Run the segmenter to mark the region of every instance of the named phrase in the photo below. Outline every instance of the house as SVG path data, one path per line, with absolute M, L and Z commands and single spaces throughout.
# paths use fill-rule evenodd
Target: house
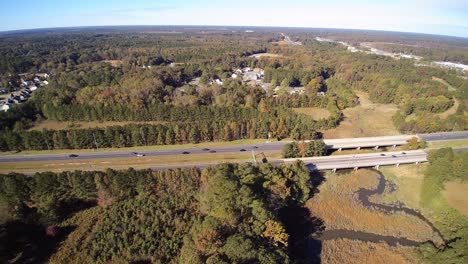
M 0 88 L 0 94 L 4 94 L 8 93 L 8 89 L 6 88 L 2 88 L 4 87 Z
M 239 76 L 235 73 L 234 73 L 230 76 L 234 79 L 235 79 Z
M 254 68 L 253 71 L 254 72 L 262 76 L 264 75 L 264 70 L 260 68 Z
M 223 84 L 222 80 L 218 79 L 213 80 L 215 81 L 215 83 L 219 84 L 217 85 L 222 85 Z
M 289 92 L 291 95 L 294 94 L 302 94 L 304 91 L 304 87 L 290 87 Z
M 37 82 L 35 83 L 42 81 L 37 77 L 36 77 L 32 80 L 35 82 Z
M 243 75 L 243 81 L 245 82 L 252 81 L 256 81 L 260 79 L 259 75 L 254 72 L 248 72 Z
M 238 73 L 242 73 L 243 71 L 240 69 L 238 69 L 234 72 Z
M 37 73 L 36 76 L 39 77 L 44 78 L 48 78 L 51 76 L 47 73 Z
M 2 111 L 6 111 L 5 112 L 9 110 L 10 108 L 10 104 L 8 103 L 4 104 L 0 107 L 1 112 Z
M 33 84 L 33 85 L 28 86 L 29 90 L 31 91 L 35 91 L 38 87 L 37 86 Z
M 247 67 L 242 70 L 245 72 L 250 72 L 251 70 L 251 68 L 249 67 Z
M 318 94 L 316 95 L 321 96 L 325 96 L 325 92 L 321 91 L 320 91 L 316 93 Z

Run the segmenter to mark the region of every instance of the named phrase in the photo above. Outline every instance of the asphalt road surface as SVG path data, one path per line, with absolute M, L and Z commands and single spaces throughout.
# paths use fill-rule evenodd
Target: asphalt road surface
M 312 169 L 324 170 L 329 169 L 334 169 L 357 168 L 391 165 L 426 162 L 427 160 L 427 153 L 422 150 L 415 150 L 413 151 L 383 152 L 379 153 L 359 154 L 349 155 L 327 156 L 321 157 L 301 158 L 301 160 Z M 292 162 L 297 159 L 284 159 L 283 162 Z
M 221 147 L 213 147 L 208 150 L 200 148 L 183 148 L 159 150 L 148 150 L 132 152 L 125 150 L 110 151 L 106 152 L 83 153 L 79 153 L 77 157 L 69 157 L 70 154 L 74 154 L 72 149 L 69 153 L 59 154 L 45 154 L 23 155 L 6 155 L 0 156 L 0 163 L 11 162 L 44 161 L 55 161 L 77 159 L 104 159 L 128 157 L 137 157 L 137 152 L 148 156 L 180 155 L 183 154 L 187 155 L 196 154 L 209 153 L 209 151 L 216 151 L 216 153 L 230 153 L 255 150 L 256 153 L 267 151 L 278 151 L 282 150 L 283 146 L 290 142 L 284 141 L 286 142 L 277 142 L 256 144 L 244 145 L 236 145 Z M 461 132 L 447 132 L 417 135 L 429 142 L 432 141 L 439 141 L 461 139 L 468 139 L 468 131 Z M 381 137 L 376 137 L 371 141 L 374 141 Z M 351 141 L 357 139 L 348 139 Z

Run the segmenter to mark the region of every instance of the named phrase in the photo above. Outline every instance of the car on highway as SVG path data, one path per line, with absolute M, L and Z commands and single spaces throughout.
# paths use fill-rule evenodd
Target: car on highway
M 405 155 L 407 153 L 405 152 L 400 153 Z
M 381 153 L 380 156 L 387 156 L 383 153 Z
M 243 149 L 240 149 L 241 152 L 245 152 L 247 150 Z
M 185 155 L 187 154 L 189 154 L 191 153 L 187 151 L 185 151 L 183 152 L 181 153 Z
M 398 157 L 396 155 L 392 155 L 393 159 L 394 158 Z
M 79 156 L 80 155 L 75 154 L 71 154 L 67 156 L 70 158 L 75 158 Z
M 144 157 L 146 155 L 143 153 L 137 153 L 136 156 L 140 157 Z
M 205 151 L 209 151 L 211 149 L 207 148 L 204 148 L 201 150 Z
M 214 150 L 210 150 L 209 153 L 216 153 L 216 151 Z
M 258 149 L 258 146 L 253 146 L 253 149 Z

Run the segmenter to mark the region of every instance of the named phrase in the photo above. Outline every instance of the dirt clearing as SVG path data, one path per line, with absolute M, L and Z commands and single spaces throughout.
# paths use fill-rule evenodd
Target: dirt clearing
M 443 195 L 446 200 L 447 200 L 449 204 L 458 210 L 466 216 L 468 216 L 468 183 L 454 182 L 449 182 L 445 184 L 445 190 L 443 191 Z

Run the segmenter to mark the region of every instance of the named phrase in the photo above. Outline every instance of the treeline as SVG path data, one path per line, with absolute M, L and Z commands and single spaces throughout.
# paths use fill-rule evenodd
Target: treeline
M 421 204 L 437 214 L 443 216 L 443 218 L 436 218 L 435 224 L 440 231 L 441 229 L 447 243 L 443 248 L 437 248 L 430 244 L 424 244 L 418 249 L 426 262 L 433 263 L 464 263 L 468 261 L 468 218 L 457 210 L 448 205 L 445 198 L 442 193 L 445 188 L 445 183 L 452 181 L 458 181 L 464 183 L 468 182 L 468 153 L 464 152 L 455 153 L 451 148 L 443 148 L 445 149 L 434 150 L 429 153 L 428 158 L 430 164 L 425 172 L 425 176 L 423 181 L 421 197 Z
M 455 113 L 451 115 L 446 118 L 442 118 L 436 115 L 427 113 L 420 114 L 414 118 L 409 119 L 411 120 L 406 120 L 406 115 L 403 114 L 401 110 L 396 113 L 393 117 L 393 121 L 395 125 L 401 132 L 410 134 L 411 133 L 428 133 L 442 131 L 453 131 L 468 130 L 468 117 L 464 113 L 464 106 L 460 105 Z
M 201 174 L 197 169 L 170 170 L 162 172 L 128 170 L 122 171 L 88 172 L 36 173 L 34 177 L 18 174 L 0 175 L 0 202 L 6 205 L 7 212 L 17 219 L 56 227 L 50 235 L 57 235 L 73 225 L 74 229 L 58 248 L 48 249 L 55 253 L 47 262 L 54 263 L 74 262 L 99 263 L 145 261 L 171 263 L 284 263 L 307 260 L 289 252 L 294 251 L 295 238 L 290 236 L 280 215 L 285 208 L 303 205 L 311 196 L 312 180 L 305 163 L 297 162 L 276 167 L 269 164 L 259 166 L 231 164 L 224 164 L 205 169 Z M 7 241 L 2 239 L 2 245 L 10 249 L 3 259 L 10 260 L 23 253 L 22 242 L 39 246 L 47 241 L 26 241 L 7 245 Z M 94 203 L 100 206 L 83 210 L 80 203 Z
M 327 146 L 323 140 L 312 140 L 314 141 L 304 142 L 304 141 L 288 143 L 283 147 L 282 154 L 283 158 L 300 158 L 305 157 L 324 156 L 327 151 Z
M 413 113 L 427 112 L 430 113 L 439 113 L 445 111 L 453 106 L 453 101 L 446 97 L 441 95 L 436 97 L 422 98 L 416 99 L 404 105 L 403 112 L 405 115 L 409 115 Z
M 250 138 L 268 138 L 269 133 L 272 138 L 284 139 L 291 136 L 296 139 L 314 139 L 320 137 L 316 130 L 317 123 L 308 122 L 306 117 L 289 119 L 277 118 L 264 118 L 240 119 L 236 121 L 196 121 L 184 123 L 173 122 L 154 125 L 148 124 L 133 124 L 122 126 L 112 126 L 104 128 L 74 129 L 61 130 L 21 131 L 4 130 L 0 136 L 0 150 L 5 151 L 14 150 L 18 151 L 25 150 L 79 149 L 104 148 L 115 148 L 137 146 L 166 145 L 215 141 L 229 141 Z

